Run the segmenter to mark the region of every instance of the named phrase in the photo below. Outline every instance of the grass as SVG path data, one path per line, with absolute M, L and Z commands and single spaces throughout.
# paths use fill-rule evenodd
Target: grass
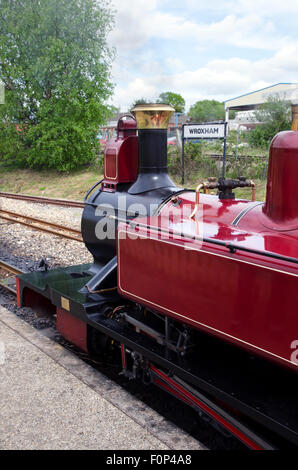
M 259 201 L 265 201 L 266 193 L 266 186 L 267 182 L 263 180 L 255 180 L 256 190 L 256 200 Z M 251 188 L 240 188 L 242 189 L 237 189 L 235 190 L 235 194 L 236 198 L 245 199 L 250 199 L 251 197 Z
M 9 170 L 0 168 L 0 191 L 33 195 L 82 200 L 89 188 L 103 177 L 98 170 L 92 169 L 82 170 L 68 174 L 61 173 L 54 171 L 36 171 L 27 169 Z
M 82 200 L 89 188 L 102 178 L 102 174 L 97 170 L 93 168 L 82 170 L 68 174 L 59 173 L 55 171 L 37 171 L 26 169 L 11 170 L 0 168 L 0 191 L 4 191 L 8 192 L 61 198 Z M 266 192 L 266 181 L 260 180 L 256 180 L 256 200 L 264 201 Z M 236 198 L 251 199 L 251 188 L 235 190 Z M 190 188 L 194 189 L 198 183 L 206 180 L 206 177 L 198 178 L 197 183 L 190 182 L 186 181 L 184 186 Z M 180 174 L 172 178 L 178 186 L 181 184 Z

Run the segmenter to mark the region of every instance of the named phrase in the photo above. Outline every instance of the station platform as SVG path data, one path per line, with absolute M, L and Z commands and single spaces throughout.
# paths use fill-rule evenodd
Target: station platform
M 76 356 L 1 306 L 0 308 L 0 450 L 19 449 L 53 449 L 140 450 L 199 450 L 204 448 L 200 443 L 141 402 Z

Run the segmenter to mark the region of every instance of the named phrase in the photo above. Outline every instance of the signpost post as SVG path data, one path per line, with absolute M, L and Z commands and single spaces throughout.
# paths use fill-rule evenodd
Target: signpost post
M 3 84 L 0 80 L 0 104 L 4 104 L 4 100 L 5 96 L 4 97 L 5 92 L 4 83 Z
M 189 124 L 184 124 L 182 127 L 182 184 L 184 184 L 185 163 L 184 148 L 185 140 L 192 139 L 209 139 L 224 139 L 223 162 L 222 175 L 223 179 L 225 175 L 226 159 L 226 148 L 227 126 L 227 122 L 213 123 Z

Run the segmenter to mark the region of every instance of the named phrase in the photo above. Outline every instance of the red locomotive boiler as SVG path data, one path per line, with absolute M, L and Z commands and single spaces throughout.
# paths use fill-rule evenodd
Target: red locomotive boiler
M 262 355 L 274 361 L 297 370 L 298 362 L 291 360 L 292 346 L 298 336 L 298 188 L 294 175 L 298 174 L 298 131 L 281 133 L 272 141 L 267 196 L 265 204 L 233 199 L 222 199 L 208 194 L 200 195 L 196 204 L 194 193 L 187 191 L 180 193 L 162 206 L 157 216 L 137 220 L 135 225 L 121 224 L 118 230 L 118 289 L 121 294 L 172 317 Z M 201 233 L 196 236 L 196 222 L 201 224 Z M 194 207 L 199 204 L 201 209 L 191 218 Z M 164 280 L 172 288 L 165 288 Z
M 118 121 L 118 137 L 109 141 L 105 150 L 105 178 L 87 192 L 82 220 L 82 236 L 87 247 L 94 257 L 94 264 L 27 274 L 18 277 L 18 304 L 32 305 L 40 297 L 57 310 L 57 326 L 62 335 L 85 351 L 102 355 L 107 348 L 119 346 L 123 371 L 127 376 L 154 383 L 218 422 L 250 448 L 269 448 L 298 443 L 297 371 L 298 317 L 298 187 L 296 180 L 298 173 L 298 140 L 297 107 L 293 106 L 293 126 L 291 131 L 280 133 L 271 141 L 266 203 L 256 202 L 254 183 L 242 177 L 236 180 L 221 178 L 203 183 L 194 191 L 177 187 L 169 177 L 167 170 L 167 125 L 173 110 L 170 106 L 157 104 L 134 107 L 134 116 L 125 116 Z M 233 190 L 238 187 L 252 187 L 252 201 L 235 199 Z M 210 189 L 218 189 L 218 196 L 205 193 Z

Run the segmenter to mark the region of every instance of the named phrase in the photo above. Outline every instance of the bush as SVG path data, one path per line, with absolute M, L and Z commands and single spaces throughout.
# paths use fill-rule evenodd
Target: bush
M 290 129 L 291 125 L 291 112 L 289 103 L 274 97 L 269 97 L 267 102 L 256 112 L 256 119 L 264 124 L 259 125 L 252 131 L 248 135 L 248 140 L 251 145 L 264 149 L 268 147 L 272 139 L 278 132 Z
M 212 157 L 212 155 L 223 155 L 223 150 L 222 141 L 214 141 L 216 142 L 189 143 L 185 145 L 185 184 L 193 186 L 198 182 L 205 180 L 209 177 L 217 177 L 221 176 L 222 166 L 222 158 L 218 159 Z M 264 180 L 267 178 L 268 158 L 268 152 L 255 148 L 244 146 L 238 148 L 238 154 L 236 155 L 235 135 L 233 133 L 229 137 L 227 144 L 226 159 L 226 177 L 237 179 L 240 176 L 244 176 L 249 179 L 260 180 Z M 170 175 L 179 183 L 181 180 L 181 157 L 177 148 L 173 146 L 168 146 L 168 166 Z M 243 135 L 239 141 L 243 141 Z
M 213 176 L 218 176 L 218 170 L 215 160 L 204 154 L 205 146 L 205 142 L 201 143 L 189 143 L 185 144 L 185 149 L 184 153 L 185 157 L 185 181 L 191 184 L 196 182 L 202 177 L 207 177 L 204 175 Z M 176 147 L 170 146 L 168 148 L 168 166 L 170 175 L 179 180 L 181 176 L 181 156 Z
M 105 122 L 109 114 L 109 108 L 106 104 L 113 87 L 110 76 L 110 65 L 113 54 L 107 43 L 107 35 L 113 25 L 113 16 L 108 0 L 34 0 L 22 2 L 7 0 L 1 3 L 0 28 L 0 76 L 5 86 L 5 103 L 0 105 L 0 162 L 5 165 L 35 168 L 54 168 L 60 171 L 69 171 L 95 161 L 98 150 L 96 135 L 100 126 Z
M 244 176 L 249 179 L 266 179 L 267 175 L 268 159 L 261 156 L 241 156 L 237 158 L 234 156 L 227 159 L 226 172 L 226 176 L 232 178 L 237 178 L 240 176 Z

